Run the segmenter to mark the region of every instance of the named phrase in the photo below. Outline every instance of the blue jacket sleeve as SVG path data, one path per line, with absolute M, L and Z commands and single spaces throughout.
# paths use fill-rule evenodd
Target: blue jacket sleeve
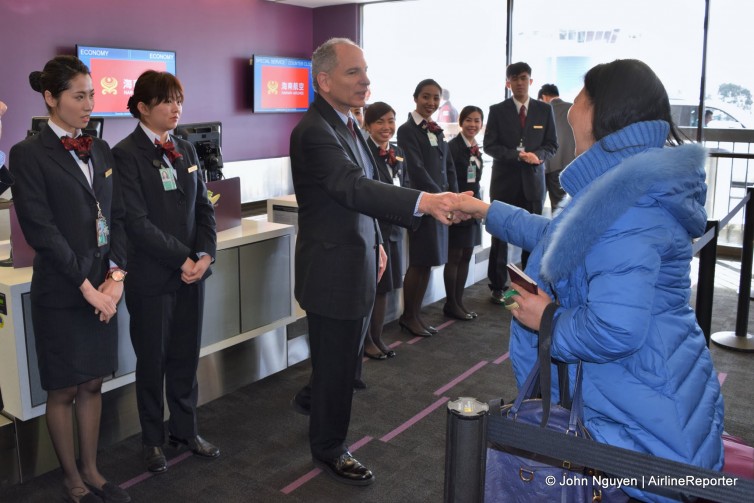
M 525 210 L 499 201 L 493 201 L 488 211 L 485 222 L 487 232 L 497 238 L 530 251 L 539 243 L 550 222 L 549 218 L 532 214 Z

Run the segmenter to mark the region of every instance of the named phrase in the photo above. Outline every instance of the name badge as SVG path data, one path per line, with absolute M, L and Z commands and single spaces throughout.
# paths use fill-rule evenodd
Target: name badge
M 187 169 L 189 174 L 197 170 L 197 165 L 193 165 Z
M 522 153 L 520 152 L 525 152 L 525 147 L 523 145 L 523 140 L 521 140 L 521 142 L 517 148 L 517 152 Z
M 159 170 L 161 180 L 165 191 L 171 191 L 177 189 L 177 185 L 174 179 L 172 174 L 171 169 L 163 166 Z
M 106 246 L 109 242 L 109 235 L 110 231 L 105 218 L 102 212 L 98 201 L 97 206 L 98 214 L 95 222 L 97 239 L 97 243 L 99 247 Z
M 475 183 L 476 181 L 476 168 L 475 163 L 471 162 L 468 167 L 467 174 L 467 183 Z
M 105 171 L 105 176 L 106 178 L 111 176 L 112 174 L 112 168 L 109 169 Z
M 393 177 L 393 185 L 398 186 L 396 187 L 401 187 L 400 179 L 397 174 Z
M 543 126 L 541 125 L 533 125 L 533 129 L 543 129 Z
M 431 132 L 427 132 L 427 135 L 431 146 L 436 147 L 438 146 L 438 142 L 437 137 L 434 133 Z

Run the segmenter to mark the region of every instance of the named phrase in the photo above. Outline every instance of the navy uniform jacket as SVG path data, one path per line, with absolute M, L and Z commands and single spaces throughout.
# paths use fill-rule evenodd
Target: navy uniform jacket
M 410 187 L 430 193 L 438 193 L 447 191 L 454 192 L 458 191 L 454 165 L 442 132 L 436 133 L 438 146 L 432 146 L 425 130 L 414 121 L 412 114 L 409 113 L 407 122 L 401 125 L 397 130 L 398 142 L 406 154 L 406 162 Z M 424 216 L 420 228 L 410 234 L 410 265 L 427 266 L 441 265 L 447 262 L 448 238 L 448 228 L 429 216 Z
M 549 104 L 530 98 L 524 131 L 520 127 L 519 114 L 512 97 L 498 104 L 491 106 L 485 131 L 483 147 L 485 152 L 493 158 L 492 173 L 490 185 L 490 199 L 513 203 L 522 195 L 529 201 L 543 201 L 545 196 L 545 162 L 554 155 L 558 147 L 553 111 Z M 518 160 L 517 148 L 522 140 L 525 151 L 535 153 L 543 163 L 538 165 L 532 165 Z
M 394 175 L 396 175 L 399 181 L 401 186 L 407 186 L 407 178 L 405 164 L 405 154 L 399 146 L 391 143 L 390 147 L 394 149 L 396 158 L 400 158 L 394 167 L 389 166 L 386 158 L 382 159 L 379 155 L 380 148 L 370 137 L 367 141 L 377 167 L 377 176 L 374 178 L 392 185 Z M 387 240 L 398 242 L 403 240 L 403 232 L 401 228 L 379 219 L 378 221 L 383 242 Z
M 196 152 L 190 143 L 174 136 L 170 138 L 176 149 L 183 157 L 172 163 L 177 175 L 177 190 L 164 191 L 159 169 L 162 154 L 149 139 L 138 124 L 136 129 L 113 148 L 118 171 L 118 180 L 123 189 L 123 198 L 126 209 L 126 229 L 129 240 L 129 274 L 126 280 L 126 289 L 140 294 L 155 295 L 176 291 L 182 285 L 180 268 L 187 258 L 197 261 L 199 252 L 204 252 L 214 258 L 216 254 L 216 238 L 214 210 L 208 198 Z M 208 268 L 205 278 L 211 273 Z
M 17 144 L 10 150 L 9 165 L 14 181 L 13 194 L 20 225 L 27 241 L 35 251 L 31 292 L 33 300 L 41 305 L 52 307 L 83 307 L 88 305 L 78 287 L 87 279 L 96 289 L 104 280 L 111 261 L 121 268 L 126 269 L 126 240 L 123 217 L 123 208 L 114 179 L 115 163 L 109 147 L 105 141 L 93 137 L 91 156 L 93 187 L 89 183 L 71 153 L 65 149 L 53 130 L 45 125 L 40 133 Z M 109 227 L 109 244 L 101 247 L 97 243 L 96 220 L 98 215 L 97 202 Z

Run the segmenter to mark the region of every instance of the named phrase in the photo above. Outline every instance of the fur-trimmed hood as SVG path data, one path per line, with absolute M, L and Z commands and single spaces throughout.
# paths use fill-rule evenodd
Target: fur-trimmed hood
M 707 218 L 704 204 L 706 196 L 705 171 L 706 150 L 701 146 L 690 144 L 674 147 L 661 147 L 667 136 L 667 123 L 658 121 L 636 124 L 605 138 L 569 165 L 561 176 L 561 184 L 573 198 L 564 208 L 561 215 L 553 221 L 548 241 L 545 246 L 540 273 L 544 280 L 554 282 L 567 276 L 583 259 L 593 245 L 618 218 L 634 205 L 658 205 L 670 213 L 689 233 L 690 238 L 702 236 Z M 654 137 L 649 141 L 637 142 L 635 135 Z M 595 172 L 595 166 L 601 166 L 602 172 Z

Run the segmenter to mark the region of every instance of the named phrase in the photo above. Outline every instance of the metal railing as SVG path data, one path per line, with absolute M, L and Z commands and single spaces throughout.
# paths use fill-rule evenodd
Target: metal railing
M 708 195 L 706 207 L 708 212 L 708 218 L 712 220 L 721 220 L 746 197 L 746 186 L 754 185 L 754 129 L 704 129 L 703 145 L 711 150 L 707 170 Z M 743 215 L 739 214 L 720 230 L 720 242 L 739 247 L 741 233 L 743 229 Z M 696 138 L 696 128 L 679 128 L 682 134 L 691 139 Z

